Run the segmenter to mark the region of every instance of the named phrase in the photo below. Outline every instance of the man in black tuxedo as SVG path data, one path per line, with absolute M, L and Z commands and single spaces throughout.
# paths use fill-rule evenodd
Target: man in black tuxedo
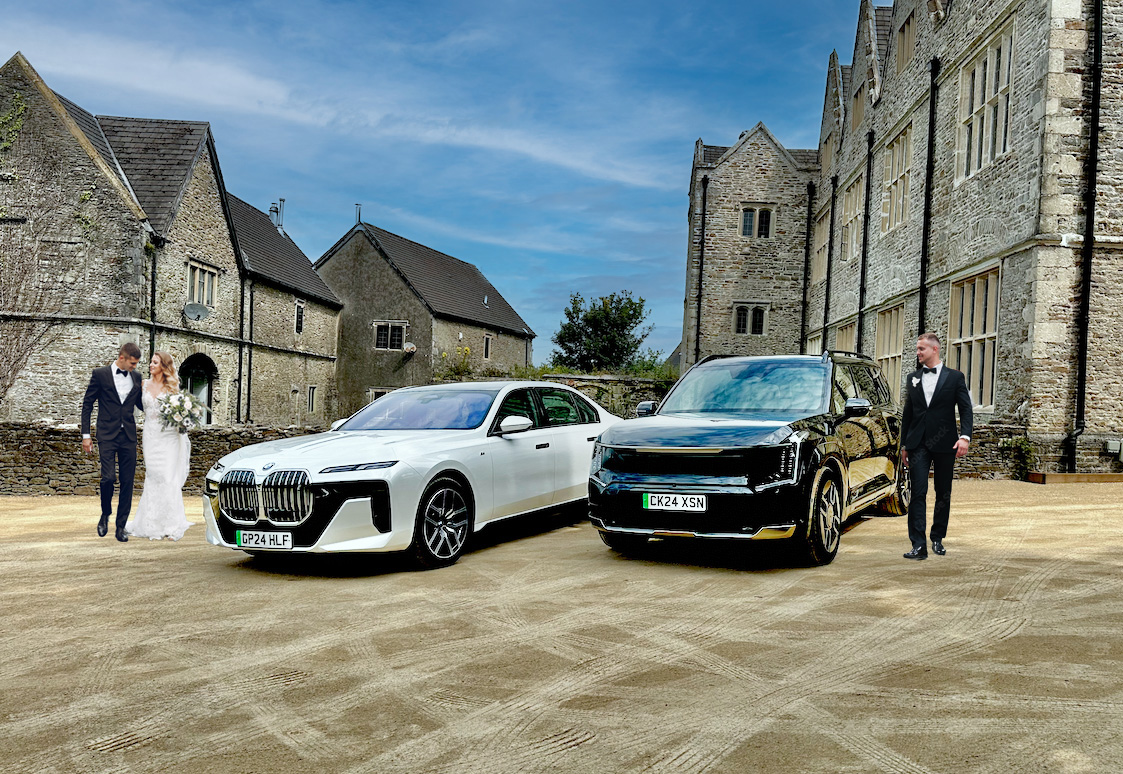
M 917 339 L 916 354 L 921 367 L 907 376 L 902 422 L 902 459 L 910 468 L 911 498 L 908 517 L 908 528 L 912 549 L 903 555 L 905 559 L 922 560 L 927 558 L 926 523 L 926 500 L 929 472 L 933 471 L 935 494 L 934 514 L 930 535 L 934 552 L 939 556 L 946 553 L 943 543 L 949 519 L 954 460 L 968 453 L 973 424 L 973 402 L 963 373 L 945 366 L 940 359 L 940 340 L 934 333 L 924 333 Z M 956 428 L 955 408 L 959 409 L 959 429 Z
M 116 539 L 127 543 L 125 528 L 130 513 L 137 455 L 137 433 L 134 410 L 143 410 L 141 377 L 135 370 L 142 353 L 136 344 L 129 342 L 122 346 L 114 363 L 93 370 L 83 401 L 81 415 L 82 449 L 90 455 L 94 449 L 90 434 L 91 416 L 94 404 L 98 403 L 97 438 L 101 469 L 100 487 L 101 501 L 101 515 L 97 528 L 97 535 L 105 536 L 108 529 L 108 519 L 112 509 L 112 499 L 118 471 L 120 476 L 120 488 L 116 524 Z

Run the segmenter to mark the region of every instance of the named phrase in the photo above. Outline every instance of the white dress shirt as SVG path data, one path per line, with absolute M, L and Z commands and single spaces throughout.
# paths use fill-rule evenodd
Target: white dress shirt
M 935 367 L 935 373 L 930 373 L 922 372 L 921 381 L 922 389 L 925 397 L 926 405 L 930 405 L 939 376 L 943 366 L 942 362 L 938 362 Z

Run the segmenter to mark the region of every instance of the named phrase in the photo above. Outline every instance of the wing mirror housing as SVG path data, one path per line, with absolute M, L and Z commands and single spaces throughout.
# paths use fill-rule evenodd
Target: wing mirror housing
M 655 413 L 657 406 L 657 401 L 641 401 L 636 408 L 636 416 L 639 417 L 651 416 Z
M 526 417 L 517 415 L 513 415 L 505 418 L 500 422 L 499 429 L 499 434 L 503 435 L 508 434 L 524 432 L 532 428 L 533 424 L 532 420 Z
M 330 428 L 331 431 L 337 430 L 345 421 L 346 423 L 346 418 L 342 419 L 338 419 L 331 423 Z
M 862 398 L 850 398 L 845 401 L 844 413 L 846 417 L 860 417 L 869 415 L 873 406 L 869 400 Z

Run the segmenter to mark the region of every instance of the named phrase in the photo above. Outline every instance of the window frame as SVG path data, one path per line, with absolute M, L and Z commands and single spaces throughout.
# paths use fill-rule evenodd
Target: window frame
M 312 414 L 316 414 L 316 397 L 317 385 L 309 385 L 307 388 L 307 413 Z
M 827 269 L 827 255 L 829 251 L 830 237 L 830 211 L 827 207 L 816 220 L 813 227 L 813 246 L 810 282 L 815 283 L 825 280 Z
M 846 188 L 843 197 L 843 219 L 840 257 L 842 261 L 846 262 L 860 253 L 863 237 L 863 231 L 862 227 L 865 203 L 865 173 L 861 172 Z
M 915 11 L 911 11 L 897 31 L 895 55 L 895 70 L 897 75 L 901 75 L 914 57 L 916 40 L 916 26 Z
M 837 326 L 835 330 L 835 349 L 841 351 L 854 352 L 858 351 L 857 346 L 857 321 L 855 320 Z M 845 331 L 846 339 L 851 342 L 848 346 L 844 346 L 842 339 Z
M 879 310 L 877 317 L 875 343 L 875 358 L 890 389 L 890 396 L 895 403 L 900 401 L 903 372 L 904 346 L 904 302 Z
M 776 204 L 754 203 L 744 203 L 740 206 L 739 215 L 739 233 L 742 239 L 772 239 L 775 233 L 775 219 L 777 208 Z M 746 225 L 751 222 L 751 233 L 746 233 Z M 751 218 L 745 217 L 751 213 Z
M 302 335 L 304 329 L 305 315 L 305 301 L 302 299 L 295 299 L 294 331 L 295 335 Z
M 889 233 L 909 221 L 910 212 L 909 203 L 912 162 L 912 144 L 913 126 L 911 121 L 886 145 L 883 156 L 883 175 L 884 179 L 882 217 L 882 234 Z
M 492 349 L 494 342 L 494 336 L 491 334 L 484 334 L 484 340 L 482 352 L 482 360 L 492 360 Z
M 1012 99 L 1015 21 L 1011 18 L 981 46 L 980 50 L 960 68 L 959 112 L 957 127 L 957 181 L 968 180 L 1011 152 L 1010 123 Z
M 804 354 L 807 354 L 821 356 L 823 352 L 822 339 L 822 333 L 819 332 L 807 337 L 804 349 Z M 813 347 L 813 342 L 816 345 Z
M 997 384 L 998 342 L 998 326 L 1001 297 L 1001 267 L 997 265 L 951 283 L 949 298 L 949 316 L 945 361 L 948 366 L 963 372 L 971 394 L 974 408 L 981 411 L 993 411 Z M 964 327 L 964 303 L 968 286 L 971 287 L 971 310 L 965 331 Z M 979 295 L 979 281 L 983 281 L 983 295 Z M 976 321 L 983 326 L 981 331 L 976 331 Z
M 738 300 L 733 302 L 733 331 L 735 336 L 768 336 L 768 320 L 771 304 L 770 302 L 758 300 Z M 760 317 L 760 332 L 755 332 L 755 327 L 756 316 L 759 311 Z M 741 330 L 741 316 L 744 312 L 744 326 Z
M 378 320 L 371 323 L 375 339 L 373 349 L 377 351 L 403 351 L 407 331 L 409 327 L 408 321 L 398 320 Z M 386 346 L 379 346 L 379 336 L 381 327 L 386 329 Z M 399 332 L 397 346 L 393 346 L 395 329 Z
M 851 99 L 850 122 L 852 131 L 856 132 L 860 126 L 864 119 L 866 98 L 866 85 L 864 82 L 859 84 Z
M 215 309 L 218 292 L 218 283 L 220 271 L 217 267 L 195 259 L 188 259 L 187 264 L 187 303 L 200 303 L 211 310 Z M 202 288 L 196 288 L 200 280 L 203 281 Z M 197 289 L 200 296 L 196 297 Z M 210 280 L 209 284 L 206 280 Z

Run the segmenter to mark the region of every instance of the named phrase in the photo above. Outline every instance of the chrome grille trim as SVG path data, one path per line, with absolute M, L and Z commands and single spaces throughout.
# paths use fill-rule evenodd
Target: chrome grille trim
M 222 477 L 219 486 L 219 508 L 221 514 L 234 522 L 245 524 L 255 524 L 259 518 L 258 494 L 253 471 L 247 470 L 231 470 Z
M 272 472 L 261 485 L 262 501 L 266 518 L 274 524 L 296 525 L 302 523 L 311 515 L 314 503 L 314 493 L 308 485 L 308 474 L 301 470 L 285 470 Z

